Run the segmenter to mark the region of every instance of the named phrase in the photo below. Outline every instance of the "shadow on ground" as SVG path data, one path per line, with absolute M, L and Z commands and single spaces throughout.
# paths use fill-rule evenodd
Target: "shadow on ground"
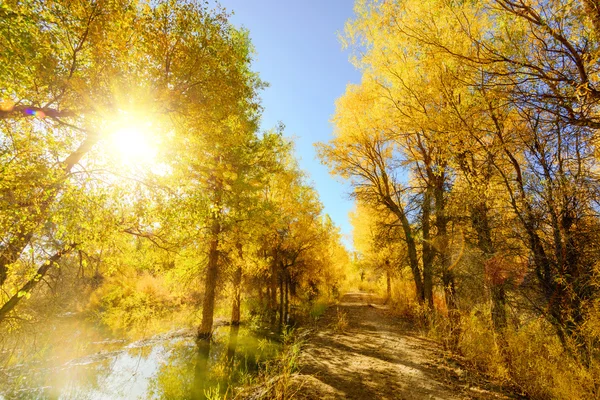
M 300 374 L 295 377 L 296 392 L 294 399 L 359 399 L 363 400 L 384 399 L 504 399 L 511 398 L 503 394 L 462 383 L 456 377 L 456 372 L 445 369 L 439 365 L 439 348 L 435 342 L 419 337 L 410 326 L 400 324 L 387 313 L 380 300 L 366 293 L 347 293 L 339 305 L 329 309 L 320 323 L 321 327 L 310 340 L 301 358 Z M 340 314 L 345 314 L 348 324 L 342 333 L 331 327 Z

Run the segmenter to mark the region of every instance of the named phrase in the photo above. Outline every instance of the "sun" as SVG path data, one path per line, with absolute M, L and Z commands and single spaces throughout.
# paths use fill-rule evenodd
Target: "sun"
M 128 171 L 136 174 L 147 173 L 157 176 L 166 176 L 172 174 L 172 168 L 162 159 L 164 155 L 158 150 L 167 145 L 165 141 L 172 134 L 172 130 L 168 130 L 146 114 L 129 111 L 120 111 L 118 117 L 107 121 L 105 129 L 107 144 L 105 148 L 109 155 L 109 159 L 113 161 L 117 167 L 124 167 Z
M 110 136 L 110 145 L 114 153 L 117 154 L 124 164 L 132 165 L 145 164 L 151 164 L 155 162 L 158 152 L 158 145 L 155 140 L 152 130 L 152 125 L 148 123 L 130 122 L 117 124 Z

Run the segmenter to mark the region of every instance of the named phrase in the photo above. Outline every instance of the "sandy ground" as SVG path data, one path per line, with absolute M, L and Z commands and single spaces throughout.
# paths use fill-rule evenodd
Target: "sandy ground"
M 358 399 L 363 400 L 386 399 L 508 399 L 517 397 L 502 393 L 498 387 L 462 369 L 446 357 L 437 343 L 419 336 L 416 331 L 396 317 L 391 316 L 380 300 L 366 293 L 357 292 L 346 294 L 339 305 L 330 307 L 319 323 L 315 334 L 310 337 L 300 359 L 300 373 L 294 378 L 296 389 L 293 399 Z M 334 326 L 339 314 L 346 314 L 347 326 L 342 332 Z

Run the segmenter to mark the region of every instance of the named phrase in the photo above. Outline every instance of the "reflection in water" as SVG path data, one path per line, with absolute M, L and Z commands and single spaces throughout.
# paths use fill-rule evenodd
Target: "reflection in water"
M 231 325 L 228 346 L 227 355 L 228 367 L 232 371 L 235 364 L 235 356 L 239 331 L 239 324 Z
M 91 399 L 172 398 L 199 398 L 207 391 L 231 392 L 231 387 L 238 384 L 248 383 L 257 372 L 261 363 L 275 356 L 279 348 L 279 343 L 243 327 L 220 327 L 216 329 L 208 358 L 197 346 L 193 331 L 182 330 L 140 341 L 129 343 L 112 338 L 92 327 L 82 328 L 81 321 L 67 329 L 49 332 L 49 337 L 42 340 L 38 338 L 37 354 L 26 353 L 17 347 L 7 349 L 6 345 L 0 349 L 0 398 L 14 399 L 23 398 Z M 19 362 L 3 368 L 10 354 Z M 29 344 L 20 346 L 30 348 Z
M 210 353 L 211 342 L 210 338 L 204 339 L 199 338 L 197 341 L 197 351 L 192 398 L 193 400 L 201 400 L 205 398 L 204 392 L 210 384 L 208 381 L 210 377 L 208 366 L 208 360 Z
M 229 328 L 220 328 L 217 332 L 221 335 L 213 335 L 213 341 L 207 347 L 206 342 L 199 341 L 192 345 L 187 346 L 184 350 L 188 354 L 173 353 L 168 361 L 162 365 L 160 371 L 154 379 L 153 394 L 160 398 L 183 398 L 204 399 L 207 392 L 231 393 L 233 386 L 251 382 L 252 378 L 259 370 L 261 364 L 275 356 L 280 348 L 279 342 L 238 326 L 233 326 Z M 224 336 L 229 329 L 229 338 Z

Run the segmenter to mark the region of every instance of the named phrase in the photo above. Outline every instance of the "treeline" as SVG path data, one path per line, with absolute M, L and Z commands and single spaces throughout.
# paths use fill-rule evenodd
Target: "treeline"
M 448 345 L 488 371 L 515 383 L 526 393 L 537 398 L 590 398 L 598 396 L 600 326 L 599 277 L 600 235 L 597 130 L 600 126 L 599 102 L 600 98 L 600 8 L 593 1 L 402 1 L 361 1 L 355 6 L 356 17 L 346 25 L 345 42 L 354 52 L 353 62 L 362 72 L 362 83 L 350 86 L 337 102 L 334 140 L 320 146 L 320 155 L 332 172 L 350 180 L 359 206 L 354 215 L 355 236 L 361 264 L 397 275 L 405 268 L 409 269 L 416 298 L 435 329 L 445 332 Z M 441 311 L 445 322 L 433 317 Z
M 0 7 L 0 171 L 0 322 L 2 331 L 17 330 L 24 325 L 52 320 L 59 313 L 90 310 L 103 324 L 126 333 L 155 319 L 167 318 L 181 306 L 198 311 L 198 340 L 209 345 L 219 299 L 226 301 L 232 325 L 239 324 L 243 299 L 267 320 L 280 327 L 289 321 L 291 303 L 329 293 L 339 282 L 347 258 L 338 230 L 324 213 L 317 195 L 294 160 L 292 143 L 283 136 L 283 125 L 268 132 L 259 132 L 261 109 L 258 95 L 264 84 L 251 69 L 252 47 L 246 31 L 231 26 L 226 11 L 193 1 L 4 1 Z M 117 147 L 133 131 L 132 139 Z

